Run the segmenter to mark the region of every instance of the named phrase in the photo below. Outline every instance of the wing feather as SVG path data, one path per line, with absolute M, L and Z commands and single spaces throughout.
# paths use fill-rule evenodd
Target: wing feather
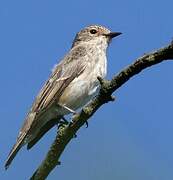
M 7 168 L 11 163 L 17 153 L 24 144 L 29 143 L 28 141 L 27 143 L 27 137 L 30 131 L 34 134 L 34 131 L 38 131 L 38 127 L 43 130 L 43 132 L 39 132 L 38 137 L 36 134 L 36 137 L 33 137 L 33 142 L 31 138 L 31 144 L 28 144 L 28 148 L 32 147 L 55 123 L 52 121 L 48 125 L 48 127 L 45 127 L 43 122 L 43 127 L 39 127 L 38 124 L 40 118 L 39 117 L 42 113 L 47 111 L 53 103 L 57 102 L 60 97 L 67 86 L 86 69 L 86 60 L 85 56 L 87 51 L 85 46 L 74 46 L 70 51 L 64 58 L 55 68 L 52 73 L 50 77 L 41 90 L 35 100 L 31 108 L 19 133 L 17 140 L 10 153 L 7 159 L 5 166 Z
M 5 167 L 8 168 L 8 167 L 20 149 L 26 143 L 27 136 L 31 129 L 33 133 L 37 128 L 39 117 L 43 112 L 46 112 L 53 103 L 58 101 L 58 100 L 67 86 L 77 77 L 85 70 L 86 64 L 85 60 L 86 52 L 86 48 L 83 46 L 75 46 L 77 47 L 73 47 L 70 51 L 65 57 L 55 68 L 50 77 L 41 90 L 35 100 L 31 108 L 19 133 L 16 143 L 13 147 L 7 159 Z M 33 146 L 53 125 L 53 121 L 47 125 L 50 125 L 47 127 L 40 127 L 40 129 L 43 129 L 43 132 L 39 132 L 38 136 L 34 137 L 33 141 L 29 144 L 29 148 Z
M 22 128 L 21 127 L 20 135 L 25 132 L 27 134 L 30 129 L 35 125 L 38 118 L 43 112 L 46 112 L 53 103 L 57 102 L 60 97 L 67 86 L 77 77 L 85 70 L 86 64 L 85 58 L 86 54 L 86 50 L 85 46 L 78 46 L 71 49 L 71 50 L 65 57 L 55 68 L 50 77 L 41 90 L 33 104 L 30 111 L 27 116 L 24 124 Z M 34 119 L 28 118 L 31 114 L 36 114 Z

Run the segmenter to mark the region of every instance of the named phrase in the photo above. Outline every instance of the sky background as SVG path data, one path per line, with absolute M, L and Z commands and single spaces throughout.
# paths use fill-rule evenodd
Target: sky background
M 28 179 L 43 159 L 49 147 L 55 136 L 56 128 L 52 129 L 32 150 L 28 151 L 24 148 L 19 152 L 8 171 L 4 171 L 4 162 L 12 146 L 15 142 L 19 129 L 22 124 L 26 114 L 39 90 L 49 75 L 53 66 L 68 52 L 76 32 L 82 28 L 91 24 L 98 24 L 103 25 L 109 28 L 113 31 L 120 31 L 124 34 L 113 40 L 108 51 L 108 79 L 130 64 L 137 58 L 145 53 L 149 52 L 166 45 L 173 39 L 173 27 L 172 14 L 173 0 L 147 0 L 143 1 L 135 0 L 128 1 L 122 0 L 109 0 L 105 1 L 95 0 L 80 1 L 34 0 L 27 1 L 17 0 L 0 0 L 0 80 L 1 84 L 0 93 L 1 104 L 0 113 L 1 120 L 0 133 L 0 180 L 6 180 L 15 179 L 24 180 Z M 114 94 L 117 98 L 115 102 L 107 104 L 100 108 L 89 123 L 89 128 L 82 127 L 78 133 L 78 137 L 72 141 L 65 150 L 61 158 L 61 166 L 53 170 L 47 180 L 61 179 L 66 180 L 72 179 L 79 180 L 103 180 L 107 179 L 122 180 L 173 180 L 173 112 L 172 108 L 173 100 L 173 85 L 172 81 L 173 73 L 173 63 L 170 61 L 152 67 L 144 71 L 130 80 Z

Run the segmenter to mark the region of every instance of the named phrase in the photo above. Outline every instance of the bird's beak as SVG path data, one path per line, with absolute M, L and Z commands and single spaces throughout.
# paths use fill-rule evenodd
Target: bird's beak
M 118 36 L 122 34 L 121 32 L 111 32 L 107 34 L 104 35 L 112 39 L 113 38 Z

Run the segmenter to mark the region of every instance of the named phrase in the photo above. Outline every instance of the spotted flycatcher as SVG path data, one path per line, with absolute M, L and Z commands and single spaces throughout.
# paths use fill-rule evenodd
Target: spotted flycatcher
M 108 29 L 102 26 L 92 25 L 81 30 L 76 36 L 73 42 L 72 47 L 65 57 L 62 60 L 54 69 L 50 77 L 43 87 L 38 95 L 35 100 L 30 110 L 27 115 L 24 123 L 18 135 L 16 143 L 9 154 L 8 158 L 5 165 L 6 170 L 20 149 L 23 145 L 27 144 L 27 149 L 29 149 L 36 144 L 39 139 L 50 129 L 56 124 L 60 122 L 64 115 L 75 112 L 79 108 L 83 107 L 87 103 L 95 96 L 98 94 L 100 85 L 97 77 L 105 77 L 107 70 L 107 64 L 106 51 L 111 39 L 121 34 L 120 32 L 112 32 Z

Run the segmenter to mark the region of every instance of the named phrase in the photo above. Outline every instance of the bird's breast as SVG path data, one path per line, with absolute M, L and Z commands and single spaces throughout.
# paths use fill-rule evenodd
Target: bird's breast
M 59 100 L 59 103 L 64 105 L 74 110 L 75 110 L 83 106 L 87 103 L 95 96 L 96 96 L 99 91 L 100 84 L 97 78 L 99 76 L 103 78 L 104 78 L 107 72 L 107 62 L 106 55 L 102 54 L 104 55 L 97 56 L 94 58 L 90 59 L 85 69 L 80 76 L 76 77 L 69 85 L 64 91 L 62 95 Z

